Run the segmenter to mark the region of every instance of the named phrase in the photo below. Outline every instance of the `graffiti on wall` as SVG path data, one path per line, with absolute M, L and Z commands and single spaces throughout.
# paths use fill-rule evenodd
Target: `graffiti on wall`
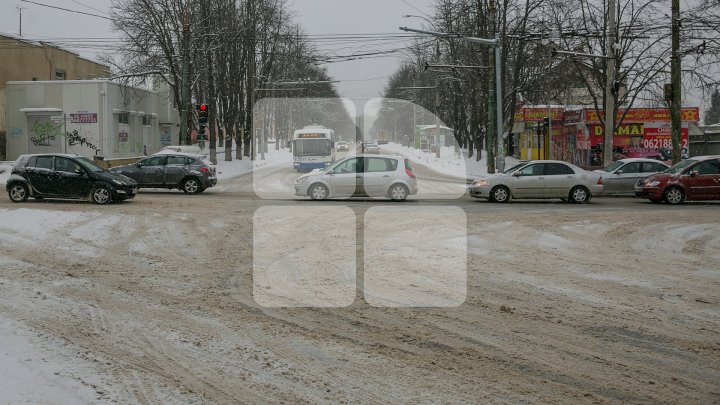
M 23 136 L 23 130 L 20 128 L 15 127 L 10 129 L 9 134 L 10 139 L 17 139 Z
M 36 120 L 31 130 L 32 136 L 30 139 L 34 146 L 44 146 L 49 147 L 53 146 L 54 142 L 61 134 L 62 124 L 58 124 L 48 121 L 41 123 Z
M 79 133 L 78 130 L 74 130 L 74 131 L 66 133 L 66 137 L 68 146 L 78 146 L 83 147 L 94 150 L 97 150 L 97 146 L 92 142 L 96 142 L 92 138 L 92 132 L 86 130 L 82 130 L 82 134 Z

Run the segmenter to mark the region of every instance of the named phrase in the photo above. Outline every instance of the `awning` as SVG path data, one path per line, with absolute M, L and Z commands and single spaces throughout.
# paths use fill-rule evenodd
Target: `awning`
M 19 111 L 23 113 L 56 113 L 64 111 L 60 108 L 21 108 Z

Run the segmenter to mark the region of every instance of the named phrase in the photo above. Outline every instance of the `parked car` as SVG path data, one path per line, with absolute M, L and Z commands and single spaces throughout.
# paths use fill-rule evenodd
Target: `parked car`
M 36 155 L 22 155 L 15 162 L 11 174 L 6 183 L 6 189 L 11 200 L 17 203 L 26 201 L 30 197 L 37 199 L 51 198 L 64 199 L 88 199 L 94 203 L 103 205 L 115 201 L 120 201 L 134 198 L 138 189 L 138 185 L 134 180 L 119 174 L 110 172 L 98 166 L 89 158 L 60 154 L 38 154 Z
M 634 195 L 635 191 L 634 188 L 639 179 L 664 171 L 669 167 L 667 164 L 653 159 L 637 158 L 628 158 L 619 160 L 611 164 L 604 169 L 597 172 L 603 172 L 604 195 Z
M 366 145 L 365 143 L 365 148 L 364 153 L 378 153 L 380 152 L 380 148 L 378 144 L 376 143 L 367 143 Z
M 358 155 L 340 161 L 324 170 L 317 169 L 298 178 L 294 185 L 296 196 L 309 197 L 315 200 L 323 200 L 331 198 L 364 197 L 385 197 L 397 201 L 404 201 L 408 196 L 417 194 L 418 190 L 417 180 L 410 161 L 402 157 L 377 155 L 370 156 Z
M 682 161 L 661 173 L 639 180 L 635 187 L 635 195 L 647 199 L 656 203 L 664 201 L 670 204 L 679 204 L 686 200 L 720 200 L 720 156 L 700 156 Z
M 507 202 L 511 199 L 538 199 L 557 198 L 579 204 L 589 202 L 593 196 L 601 195 L 603 191 L 603 174 L 588 171 L 563 161 L 541 160 L 543 161 L 532 161 L 514 166 L 500 174 L 491 175 L 478 179 L 468 188 L 470 196 L 477 198 L 484 198 L 494 202 Z
M 116 167 L 109 170 L 124 175 L 136 181 L 141 188 L 164 188 L 181 190 L 187 194 L 197 194 L 217 184 L 216 168 L 204 155 L 180 153 L 165 151 L 146 158 L 134 164 Z
M 345 141 L 338 141 L 336 144 L 336 151 L 348 151 L 349 149 L 348 143 Z

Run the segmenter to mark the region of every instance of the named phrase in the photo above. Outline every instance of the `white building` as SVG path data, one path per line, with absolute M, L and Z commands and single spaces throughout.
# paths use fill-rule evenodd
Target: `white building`
M 164 145 L 179 144 L 179 115 L 167 95 L 148 90 L 120 85 L 109 81 L 93 80 L 72 81 L 43 81 L 7 82 L 6 89 L 7 159 L 12 160 L 23 154 L 55 152 L 81 155 L 89 157 L 100 156 L 109 159 L 135 157 L 158 152 Z

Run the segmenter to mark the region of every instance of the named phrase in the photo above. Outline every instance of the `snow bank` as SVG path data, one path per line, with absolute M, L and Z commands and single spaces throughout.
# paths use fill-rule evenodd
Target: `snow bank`
M 249 174 L 255 169 L 281 166 L 285 165 L 292 167 L 293 156 L 288 149 L 275 150 L 274 145 L 270 144 L 264 160 L 260 160 L 260 154 L 255 162 L 251 161 L 247 156 L 240 160 L 235 160 L 236 148 L 233 146 L 233 161 L 225 161 L 225 152 L 224 148 L 217 148 L 217 162 L 218 180 L 225 180 L 234 178 Z M 209 150 L 205 148 L 204 154 L 209 157 Z
M 11 172 L 12 166 L 7 164 L 0 164 L 0 185 L 5 185 L 7 180 L 9 177 Z
M 413 162 L 427 167 L 437 172 L 452 176 L 473 179 L 487 174 L 487 156 L 485 151 L 483 151 L 481 160 L 476 160 L 475 156 L 468 158 L 468 151 L 464 148 L 460 154 L 457 154 L 454 147 L 441 147 L 440 159 L 434 152 L 426 152 L 410 147 L 405 147 L 396 143 L 389 143 L 381 147 L 388 152 L 401 154 L 409 159 Z M 519 161 L 511 157 L 506 157 L 506 166 L 515 164 Z

